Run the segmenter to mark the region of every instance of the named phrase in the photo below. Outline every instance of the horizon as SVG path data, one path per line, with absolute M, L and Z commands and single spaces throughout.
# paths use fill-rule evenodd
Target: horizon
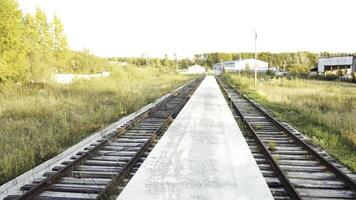
M 170 59 L 176 53 L 178 58 L 191 58 L 196 54 L 219 52 L 229 53 L 254 52 L 254 38 L 253 27 L 258 31 L 257 51 L 276 53 L 308 51 L 314 53 L 326 52 L 339 53 L 352 53 L 356 51 L 353 44 L 356 44 L 356 30 L 348 19 L 352 19 L 355 2 L 348 0 L 337 1 L 333 0 L 324 1 L 321 3 L 307 0 L 286 2 L 281 0 L 263 1 L 258 0 L 250 1 L 233 1 L 229 0 L 219 1 L 169 1 L 157 0 L 149 2 L 139 0 L 119 2 L 112 0 L 107 0 L 103 3 L 96 0 L 90 2 L 82 0 L 73 1 L 53 0 L 35 0 L 30 2 L 25 0 L 19 0 L 20 9 L 24 12 L 33 13 L 37 6 L 46 13 L 50 20 L 55 14 L 61 19 L 71 48 L 75 50 L 87 49 L 96 55 L 103 57 L 141 57 L 162 58 L 166 53 Z M 251 14 L 254 10 L 256 14 Z

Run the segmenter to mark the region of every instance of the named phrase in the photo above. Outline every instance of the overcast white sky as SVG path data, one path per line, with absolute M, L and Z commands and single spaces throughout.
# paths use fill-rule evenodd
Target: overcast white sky
M 252 29 L 256 29 L 258 33 L 258 51 L 270 51 L 274 52 L 306 50 L 310 51 L 355 52 L 356 48 L 356 1 L 352 0 L 19 0 L 20 8 L 26 12 L 33 12 L 37 6 L 46 12 L 48 16 L 58 15 L 62 20 L 71 48 L 78 50 L 85 48 L 100 56 L 140 56 L 144 53 L 151 57 L 162 56 L 166 53 L 171 57 L 175 52 L 180 57 L 189 57 L 196 53 L 213 52 L 219 51 L 223 52 L 254 51 L 254 37 Z

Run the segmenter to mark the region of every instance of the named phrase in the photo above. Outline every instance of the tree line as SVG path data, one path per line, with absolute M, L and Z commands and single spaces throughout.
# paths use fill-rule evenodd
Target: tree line
M 0 82 L 12 81 L 41 80 L 48 79 L 54 72 L 88 73 L 92 73 L 105 70 L 108 65 L 107 59 L 96 57 L 87 50 L 79 51 L 72 51 L 68 46 L 68 42 L 64 32 L 64 28 L 60 19 L 55 15 L 50 22 L 44 12 L 37 7 L 35 14 L 22 13 L 16 0 L 0 0 Z
M 196 54 L 192 59 L 185 58 L 183 59 L 169 59 L 167 55 L 163 58 L 156 58 L 134 57 L 117 57 L 109 58 L 110 61 L 125 62 L 139 66 L 144 66 L 148 65 L 158 67 L 167 67 L 175 68 L 184 69 L 192 65 L 197 64 L 212 69 L 213 64 L 223 61 L 229 61 L 234 60 L 254 58 L 254 52 L 229 53 L 215 52 L 213 53 Z M 304 74 L 309 72 L 313 68 L 317 66 L 318 58 L 321 57 L 342 56 L 349 55 L 356 55 L 356 53 L 351 54 L 349 53 L 338 53 L 324 52 L 316 53 L 305 51 L 299 52 L 285 52 L 281 53 L 261 52 L 258 53 L 257 59 L 268 62 L 270 67 L 274 67 L 294 73 Z
M 108 58 L 109 61 L 114 62 L 121 62 L 121 63 L 125 62 L 128 64 L 130 64 L 143 67 L 147 66 L 159 68 L 170 69 L 184 69 L 194 64 L 194 60 L 187 58 L 181 59 L 169 58 L 167 54 L 162 58 L 152 58 L 141 56 L 143 57 L 114 57 Z
M 348 53 L 336 53 L 324 52 L 316 53 L 305 51 L 299 52 L 286 52 L 282 53 L 260 52 L 258 54 L 258 59 L 269 63 L 269 66 L 287 70 L 287 71 L 295 73 L 308 73 L 310 69 L 316 67 L 319 57 L 325 57 L 338 56 L 351 55 Z M 232 53 L 223 53 L 215 52 L 217 53 L 212 53 L 198 54 L 194 56 L 195 63 L 205 66 L 212 67 L 216 63 L 223 61 L 228 61 L 242 59 L 254 58 L 254 53 L 250 52 Z M 356 53 L 351 54 L 356 56 Z

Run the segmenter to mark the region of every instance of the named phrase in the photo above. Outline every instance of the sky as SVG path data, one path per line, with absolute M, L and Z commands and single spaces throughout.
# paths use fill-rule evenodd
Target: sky
M 341 52 L 356 52 L 356 27 L 354 23 L 356 16 L 356 1 L 352 0 L 148 0 L 18 0 L 21 9 L 25 12 L 33 13 L 36 7 L 45 11 L 50 19 L 54 15 L 59 16 L 63 23 L 70 47 L 75 50 L 89 49 L 92 53 L 103 57 L 126 56 L 135 56 L 162 57 L 166 54 L 171 58 L 175 52 L 179 58 L 190 57 L 195 54 L 211 52 L 254 52 L 254 29 L 258 32 L 257 51 L 283 52 L 288 51 L 307 51 L 318 52 L 322 51 Z

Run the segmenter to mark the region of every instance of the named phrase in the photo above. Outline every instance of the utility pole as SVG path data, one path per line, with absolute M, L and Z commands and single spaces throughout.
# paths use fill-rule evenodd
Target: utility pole
M 148 54 L 144 53 L 142 54 L 142 58 L 145 62 L 145 68 L 147 68 L 147 63 L 148 65 L 147 61 L 148 63 L 147 59 L 147 55 Z
M 285 88 L 284 81 L 285 77 L 284 77 L 286 70 L 285 72 L 286 68 L 286 61 L 284 61 L 283 64 L 283 71 L 282 80 L 283 94 L 283 100 L 285 96 Z
M 225 70 L 224 68 L 222 59 L 220 59 L 220 60 L 221 73 L 226 71 Z
M 256 67 L 257 69 L 256 63 L 257 65 L 256 61 L 257 63 L 257 33 L 255 29 L 253 29 L 253 30 L 255 34 L 255 38 L 254 36 L 255 42 L 255 48 L 254 63 L 254 87 L 256 90 L 257 76 L 257 71 Z
M 145 57 L 146 69 L 148 66 L 148 60 L 147 53 Z
M 177 54 L 175 52 L 174 55 L 176 63 L 176 70 L 177 72 L 179 68 L 178 63 Z
M 239 61 L 241 61 L 241 53 L 239 51 Z M 241 74 L 241 70 L 243 69 L 239 68 L 239 76 Z

